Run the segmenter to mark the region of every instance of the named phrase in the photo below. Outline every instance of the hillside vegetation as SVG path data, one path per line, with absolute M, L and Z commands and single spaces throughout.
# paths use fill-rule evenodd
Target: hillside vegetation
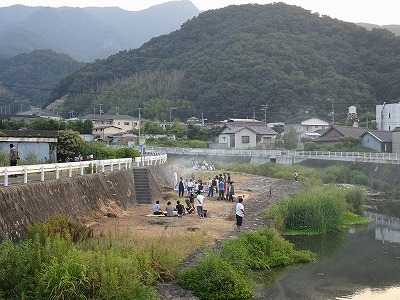
M 51 50 L 36 50 L 30 53 L 22 54 L 9 58 L 0 59 L 0 107 L 10 106 L 10 112 L 14 113 L 21 110 L 28 110 L 30 105 L 41 106 L 49 92 L 59 81 L 60 79 L 82 67 L 84 64 L 77 61 L 65 54 L 57 53 Z
M 69 97 L 59 110 L 66 112 L 71 109 L 82 112 L 91 111 L 101 103 L 105 112 L 118 108 L 122 111 L 135 115 L 135 108 L 142 107 L 150 100 L 163 99 L 168 101 L 185 99 L 194 103 L 197 115 L 203 112 L 208 119 L 220 119 L 226 117 L 255 117 L 263 118 L 263 113 L 260 109 L 262 104 L 268 104 L 267 118 L 270 122 L 308 114 L 326 118 L 331 109 L 332 101 L 326 99 L 334 99 L 335 112 L 336 116 L 347 113 L 347 106 L 355 105 L 360 113 L 374 109 L 377 103 L 398 101 L 400 94 L 400 39 L 387 30 L 377 29 L 369 31 L 360 26 L 312 13 L 301 8 L 280 3 L 265 5 L 242 5 L 204 12 L 182 25 L 181 29 L 170 34 L 154 38 L 138 49 L 122 52 L 88 65 L 61 81 L 46 102 L 48 104 L 68 93 Z M 174 115 L 183 118 L 190 114 L 182 107 L 174 111 Z M 153 111 L 143 110 L 143 117 L 156 117 Z

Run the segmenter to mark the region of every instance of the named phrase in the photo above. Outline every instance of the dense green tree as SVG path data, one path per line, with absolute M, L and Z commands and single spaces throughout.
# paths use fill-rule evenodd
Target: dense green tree
M 283 136 L 284 146 L 287 149 L 294 149 L 298 146 L 299 138 L 298 140 L 298 135 L 294 127 L 293 126 L 289 126 L 284 132 Z
M 80 154 L 82 150 L 83 142 L 82 138 L 79 136 L 79 132 L 68 129 L 69 130 L 63 130 L 59 132 L 57 146 L 57 160 L 63 162 L 64 162 L 68 159 L 72 159 Z

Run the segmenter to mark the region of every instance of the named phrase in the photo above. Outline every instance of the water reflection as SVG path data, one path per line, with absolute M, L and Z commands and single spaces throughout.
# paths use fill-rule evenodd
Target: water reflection
M 308 249 L 316 253 L 318 257 L 316 263 L 310 264 L 293 266 L 286 269 L 278 269 L 272 272 L 257 273 L 265 280 L 258 279 L 255 287 L 256 295 L 255 299 L 295 300 L 353 299 L 371 299 L 375 300 L 382 299 L 400 300 L 400 219 L 386 216 L 380 212 L 370 212 L 366 214 L 371 218 L 371 222 L 366 226 L 353 227 L 341 235 L 335 235 L 308 237 L 300 237 L 290 238 L 291 242 L 295 243 L 297 249 Z
M 396 217 L 389 217 L 385 215 L 377 213 L 371 212 L 367 212 L 364 214 L 370 218 L 375 228 L 375 239 L 385 242 L 400 243 L 400 219 Z

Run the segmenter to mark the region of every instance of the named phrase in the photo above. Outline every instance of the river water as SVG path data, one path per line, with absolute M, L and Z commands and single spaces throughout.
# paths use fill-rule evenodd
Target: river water
M 289 240 L 296 245 L 296 249 L 309 249 L 318 255 L 315 263 L 291 266 L 286 268 L 279 268 L 272 271 L 256 273 L 256 283 L 254 289 L 256 293 L 254 299 L 295 300 L 323 300 L 327 299 L 348 300 L 400 300 L 400 219 L 396 217 L 391 217 L 383 214 L 376 210 L 372 212 L 366 212 L 366 216 L 371 217 L 371 222 L 367 225 L 350 227 L 346 232 L 340 234 L 310 237 L 290 237 Z

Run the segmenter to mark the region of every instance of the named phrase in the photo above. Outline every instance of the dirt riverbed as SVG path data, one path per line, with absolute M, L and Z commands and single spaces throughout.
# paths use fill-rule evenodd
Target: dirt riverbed
M 98 215 L 92 225 L 95 235 L 105 234 L 117 225 L 138 237 L 159 236 L 168 226 L 168 231 L 172 234 L 178 234 L 186 232 L 191 229 L 200 230 L 206 233 L 209 246 L 215 245 L 228 238 L 237 237 L 235 222 L 235 203 L 217 199 L 214 193 L 214 197 L 205 197 L 204 207 L 208 214 L 206 218 L 200 219 L 195 215 L 188 215 L 181 217 L 168 218 L 164 217 L 146 217 L 152 210 L 153 204 L 137 205 L 125 211 L 120 210 L 117 206 L 104 208 L 104 214 Z M 232 178 L 235 188 L 235 201 L 239 195 L 244 196 L 245 216 L 242 227 L 242 231 L 254 231 L 261 227 L 269 225 L 269 220 L 263 216 L 263 212 L 275 201 L 279 198 L 302 189 L 302 184 L 297 182 L 252 175 L 233 173 Z M 173 281 L 168 282 L 159 282 L 156 287 L 158 291 L 159 299 L 166 300 L 187 300 L 198 299 L 188 291 L 183 289 Z M 170 198 L 174 206 L 177 200 L 170 197 L 177 197 L 177 192 L 162 186 L 164 198 Z M 188 259 L 182 262 L 182 268 L 194 264 L 197 257 L 193 255 Z M 165 210 L 166 200 L 161 205 Z M 184 197 L 181 201 L 184 205 Z

